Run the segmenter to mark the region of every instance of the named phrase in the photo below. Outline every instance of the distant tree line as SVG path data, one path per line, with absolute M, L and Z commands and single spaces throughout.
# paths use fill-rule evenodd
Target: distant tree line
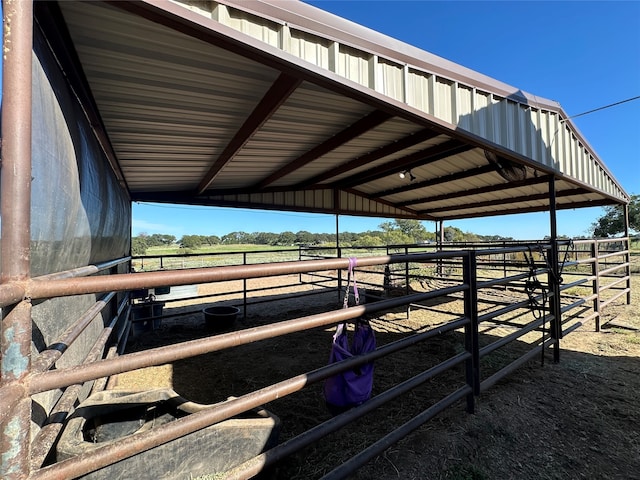
M 242 231 L 232 232 L 220 237 L 213 235 L 184 235 L 178 240 L 174 235 L 141 233 L 137 236 L 132 238 L 132 255 L 144 255 L 150 247 L 168 247 L 177 246 L 186 253 L 205 246 L 250 244 L 257 245 L 282 246 L 296 246 L 300 245 L 311 246 L 335 245 L 335 233 L 313 233 L 302 230 L 297 232 L 285 231 L 280 233 L 264 232 L 247 233 Z M 340 246 L 369 247 L 390 245 L 413 244 L 434 242 L 436 238 L 436 232 L 428 232 L 420 221 L 409 219 L 396 219 L 379 224 L 380 230 L 372 230 L 360 233 L 346 232 L 339 232 Z M 455 227 L 444 227 L 444 237 L 446 241 L 490 241 L 513 240 L 513 238 L 494 235 L 486 236 L 465 232 Z

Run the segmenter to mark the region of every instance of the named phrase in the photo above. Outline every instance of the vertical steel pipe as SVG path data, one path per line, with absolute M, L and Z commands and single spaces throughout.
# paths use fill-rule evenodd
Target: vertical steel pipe
M 601 317 L 600 313 L 601 311 L 600 288 L 600 277 L 599 270 L 600 272 L 599 253 L 599 245 L 597 241 L 593 241 L 591 244 L 591 255 L 594 260 L 592 264 L 592 275 L 594 278 L 592 284 L 592 289 L 594 296 L 593 305 L 594 313 L 596 314 L 595 319 L 595 331 L 599 333 L 601 326 Z
M 629 306 L 631 303 L 631 268 L 630 263 L 631 259 L 630 252 L 631 247 L 631 243 L 629 235 L 630 226 L 629 221 L 629 204 L 625 204 L 623 207 L 624 211 L 623 213 L 624 221 L 624 236 L 626 239 L 626 248 L 625 261 L 627 264 L 626 270 L 627 284 L 627 289 L 626 302 Z
M 471 250 L 463 260 L 463 272 L 464 284 L 468 286 L 468 290 L 464 291 L 464 314 L 470 321 L 465 327 L 464 331 L 465 335 L 465 350 L 470 354 L 470 358 L 465 361 L 465 373 L 467 385 L 471 387 L 471 391 L 467 397 L 467 409 L 468 413 L 475 413 L 475 396 L 479 395 L 480 381 L 480 367 L 478 317 L 477 268 L 476 252 Z
M 29 280 L 30 271 L 31 152 L 32 100 L 32 60 L 33 4 L 28 0 L 3 0 L 3 88 L 2 123 L 2 157 L 0 191 L 1 240 L 0 283 L 7 284 Z M 31 305 L 29 301 L 23 300 L 15 306 L 4 308 L 0 341 L 1 360 L 0 371 L 2 387 L 22 384 L 29 373 L 32 329 L 31 324 Z M 15 403 L 8 404 L 0 422 L 0 447 L 2 455 L 0 466 L 0 478 L 7 479 L 25 478 L 29 472 L 29 432 L 31 412 L 31 402 L 25 388 L 16 388 L 21 394 Z
M 560 277 L 558 255 L 557 216 L 555 177 L 551 176 L 549 180 L 549 195 L 550 217 L 550 237 L 551 246 L 549 263 L 551 271 L 549 277 L 550 291 L 551 289 L 550 304 L 551 310 L 554 318 L 551 323 L 551 335 L 554 340 L 554 351 L 553 349 L 554 362 L 559 362 L 560 348 L 560 340 L 562 337 L 562 332 L 561 328 L 562 322 L 560 303 Z

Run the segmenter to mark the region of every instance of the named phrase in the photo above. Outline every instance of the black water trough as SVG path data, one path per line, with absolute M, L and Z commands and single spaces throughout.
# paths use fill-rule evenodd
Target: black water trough
M 280 426 L 278 417 L 263 409 L 255 409 L 233 418 L 215 424 L 97 470 L 82 477 L 86 480 L 134 479 L 139 480 L 180 480 L 193 478 L 203 475 L 226 478 L 225 472 L 277 445 Z M 189 415 L 203 411 L 211 406 L 188 401 L 169 388 L 161 388 L 145 391 L 108 390 L 94 394 L 80 404 L 65 426 L 56 449 L 57 461 L 89 453 L 102 446 L 117 444 L 132 435 L 150 431 Z
M 240 311 L 236 306 L 214 306 L 212 307 L 208 307 L 203 309 L 205 320 L 205 325 L 208 330 L 219 332 L 220 331 L 225 331 L 233 328 L 236 318 Z

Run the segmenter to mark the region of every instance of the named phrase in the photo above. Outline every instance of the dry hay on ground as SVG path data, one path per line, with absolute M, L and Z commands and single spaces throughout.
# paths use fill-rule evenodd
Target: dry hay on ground
M 563 339 L 560 364 L 554 364 L 549 352 L 543 367 L 538 357 L 481 395 L 474 415 L 467 414 L 462 403 L 454 405 L 359 470 L 353 478 L 406 479 L 551 479 L 598 478 L 627 479 L 640 478 L 640 406 L 636 400 L 640 387 L 640 333 L 629 328 L 606 328 L 596 334 L 591 321 Z M 230 395 L 237 396 L 326 364 L 333 328 L 322 328 L 214 353 L 120 376 L 117 388 L 144 388 L 168 385 L 192 401 L 214 404 Z M 276 477 L 288 480 L 318 478 L 461 385 L 464 378 L 461 368 L 441 376 L 288 459 L 279 466 Z M 376 362 L 374 395 L 462 350 L 461 332 L 454 332 Z M 315 385 L 265 406 L 282 419 L 281 442 L 331 417 L 323 404 L 320 385 Z M 461 305 L 445 301 L 429 311 L 413 309 L 409 320 L 401 309 L 373 321 L 379 345 L 455 316 Z M 335 292 L 297 299 L 294 304 L 275 302 L 252 306 L 248 318 L 238 320 L 239 328 L 263 324 L 337 308 L 338 302 Z M 177 320 L 163 326 L 163 330 L 131 347 L 140 349 L 206 335 L 196 313 L 191 323 Z M 607 309 L 606 319 L 640 329 L 640 276 L 634 275 L 632 305 L 613 305 Z M 524 342 L 518 342 L 483 361 L 483 378 L 526 350 Z M 513 330 L 508 327 L 486 326 L 482 339 L 486 343 Z M 532 333 L 526 341 L 535 341 Z

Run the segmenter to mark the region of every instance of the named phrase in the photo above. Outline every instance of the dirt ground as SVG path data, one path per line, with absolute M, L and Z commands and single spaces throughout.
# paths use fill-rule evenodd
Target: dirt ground
M 543 366 L 538 356 L 479 396 L 474 414 L 466 414 L 464 402 L 458 402 L 371 461 L 352 477 L 358 479 L 640 479 L 640 314 L 640 274 L 632 276 L 632 305 L 619 301 L 605 309 L 605 321 L 610 322 L 599 332 L 595 332 L 593 319 L 562 339 L 559 364 L 548 350 Z M 320 328 L 123 375 L 118 377 L 117 388 L 134 389 L 169 386 L 191 401 L 213 403 L 254 390 L 326 364 L 334 328 Z M 318 478 L 465 383 L 462 368 L 451 370 L 278 464 L 275 478 L 289 480 Z M 457 330 L 380 360 L 375 365 L 374 395 L 464 350 L 462 335 Z M 452 319 L 461 313 L 461 303 L 446 297 L 426 310 L 412 308 L 409 319 L 402 309 L 375 316 L 372 320 L 379 346 Z M 265 406 L 282 419 L 281 442 L 331 417 L 322 398 L 321 385 L 313 385 Z M 255 326 L 339 308 L 336 292 L 248 306 L 246 318 L 238 318 L 236 328 Z M 198 306 L 184 302 L 165 309 L 165 314 L 181 313 L 185 315 L 165 319 L 161 329 L 129 343 L 130 352 L 208 335 Z M 531 348 L 541 337 L 536 331 L 483 359 L 481 366 L 483 379 Z M 482 345 L 514 331 L 514 324 L 531 320 L 525 316 L 511 318 L 507 324 L 487 324 L 481 330 Z M 515 293 L 497 293 L 501 303 L 516 301 Z M 492 308 L 492 298 L 482 297 L 482 308 Z

